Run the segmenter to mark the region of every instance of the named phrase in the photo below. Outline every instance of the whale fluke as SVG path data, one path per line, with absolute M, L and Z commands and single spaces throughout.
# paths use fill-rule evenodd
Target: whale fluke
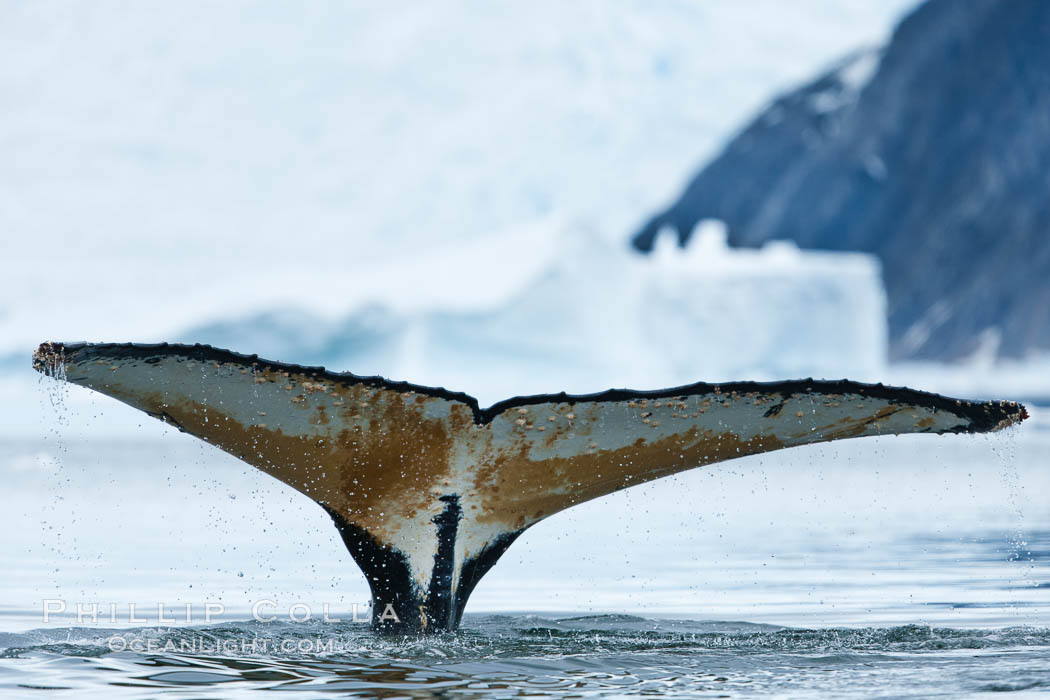
M 513 398 L 482 409 L 473 397 L 443 389 L 269 361 L 203 345 L 43 343 L 33 356 L 34 368 L 48 375 L 99 391 L 229 452 L 312 498 L 331 516 L 353 558 L 365 573 L 373 595 L 373 628 L 387 633 L 455 630 L 468 598 L 478 582 L 523 530 L 561 510 L 621 489 L 703 465 L 782 448 L 854 437 L 908 433 L 966 433 L 995 431 L 1026 419 L 1025 407 L 1015 402 L 970 402 L 909 389 L 842 381 L 803 380 L 769 383 L 698 384 L 648 392 L 617 390 L 575 397 L 564 393 Z

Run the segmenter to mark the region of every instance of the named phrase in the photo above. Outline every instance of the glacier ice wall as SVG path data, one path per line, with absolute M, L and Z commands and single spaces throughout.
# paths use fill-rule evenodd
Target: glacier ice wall
M 272 313 L 195 328 L 184 334 L 184 341 L 204 342 L 281 359 L 463 390 L 489 403 L 514 394 L 565 391 L 581 393 L 616 387 L 655 388 L 705 380 L 768 379 L 804 376 L 874 378 L 884 369 L 886 349 L 885 302 L 877 260 L 864 254 L 802 252 L 789 243 L 774 242 L 758 250 L 728 249 L 723 224 L 705 220 L 684 255 L 664 247 L 648 258 L 580 229 L 547 220 L 533 238 L 559 238 L 565 242 L 520 290 L 498 305 L 486 308 L 403 313 L 370 305 L 335 323 L 292 312 Z

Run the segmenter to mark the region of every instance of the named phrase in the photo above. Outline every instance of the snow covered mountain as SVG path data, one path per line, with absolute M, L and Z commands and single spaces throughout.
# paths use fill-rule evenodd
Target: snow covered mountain
M 663 227 L 671 228 L 685 242 L 699 219 L 712 216 L 727 221 L 733 246 L 755 246 L 772 239 L 791 239 L 804 248 L 868 251 L 882 259 L 888 294 L 892 357 L 958 359 L 980 350 L 1015 359 L 1050 348 L 1050 105 L 1050 4 L 1039 0 L 929 0 L 901 22 L 884 52 L 857 52 L 811 83 L 774 101 L 691 181 L 673 206 L 654 217 L 633 239 L 636 248 L 649 250 Z
M 688 173 L 696 154 L 680 147 L 687 138 L 703 152 L 714 152 L 744 115 L 849 47 L 884 40 L 897 16 L 915 0 L 871 2 L 753 0 L 747 3 L 681 3 L 674 0 L 564 3 L 552 0 L 494 5 L 461 0 L 436 4 L 414 0 L 398 5 L 320 1 L 306 6 L 261 0 L 143 4 L 109 1 L 6 3 L 0 28 L 0 163 L 0 357 L 24 358 L 42 338 L 161 340 L 198 325 L 295 307 L 330 321 L 372 302 L 403 309 L 486 308 L 529 277 L 515 269 L 535 243 L 519 242 L 515 228 L 554 214 L 585 225 L 614 241 Z

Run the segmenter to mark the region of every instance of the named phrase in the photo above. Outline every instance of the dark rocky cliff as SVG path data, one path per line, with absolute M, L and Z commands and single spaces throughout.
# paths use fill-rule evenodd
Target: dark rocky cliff
M 632 240 L 637 249 L 649 251 L 658 232 L 670 227 L 684 245 L 700 218 L 720 218 L 728 224 L 732 246 L 757 246 L 770 239 L 792 239 L 804 248 L 868 251 L 881 258 L 889 301 L 892 358 L 964 358 L 989 339 L 1000 338 L 999 356 L 1017 357 L 1036 350 L 1050 350 L 1050 3 L 1043 0 L 930 0 L 905 18 L 882 53 L 857 53 L 810 84 L 780 98 L 730 142 L 722 154 L 701 170 L 671 208 L 653 218 Z

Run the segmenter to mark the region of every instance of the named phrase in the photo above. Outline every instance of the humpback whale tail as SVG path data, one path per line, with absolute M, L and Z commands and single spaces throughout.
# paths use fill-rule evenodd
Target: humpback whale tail
M 581 396 L 558 394 L 513 398 L 482 409 L 472 396 L 440 389 L 270 361 L 201 345 L 73 344 L 43 343 L 33 356 L 36 370 L 106 394 L 229 452 L 312 498 L 328 512 L 372 589 L 374 629 L 392 632 L 455 630 L 472 590 L 519 534 L 535 523 L 568 507 L 621 489 L 706 464 L 799 445 L 880 434 L 989 432 L 1026 419 L 1024 406 L 1011 402 L 970 402 L 908 389 L 841 381 L 698 384 L 651 392 L 616 390 Z

